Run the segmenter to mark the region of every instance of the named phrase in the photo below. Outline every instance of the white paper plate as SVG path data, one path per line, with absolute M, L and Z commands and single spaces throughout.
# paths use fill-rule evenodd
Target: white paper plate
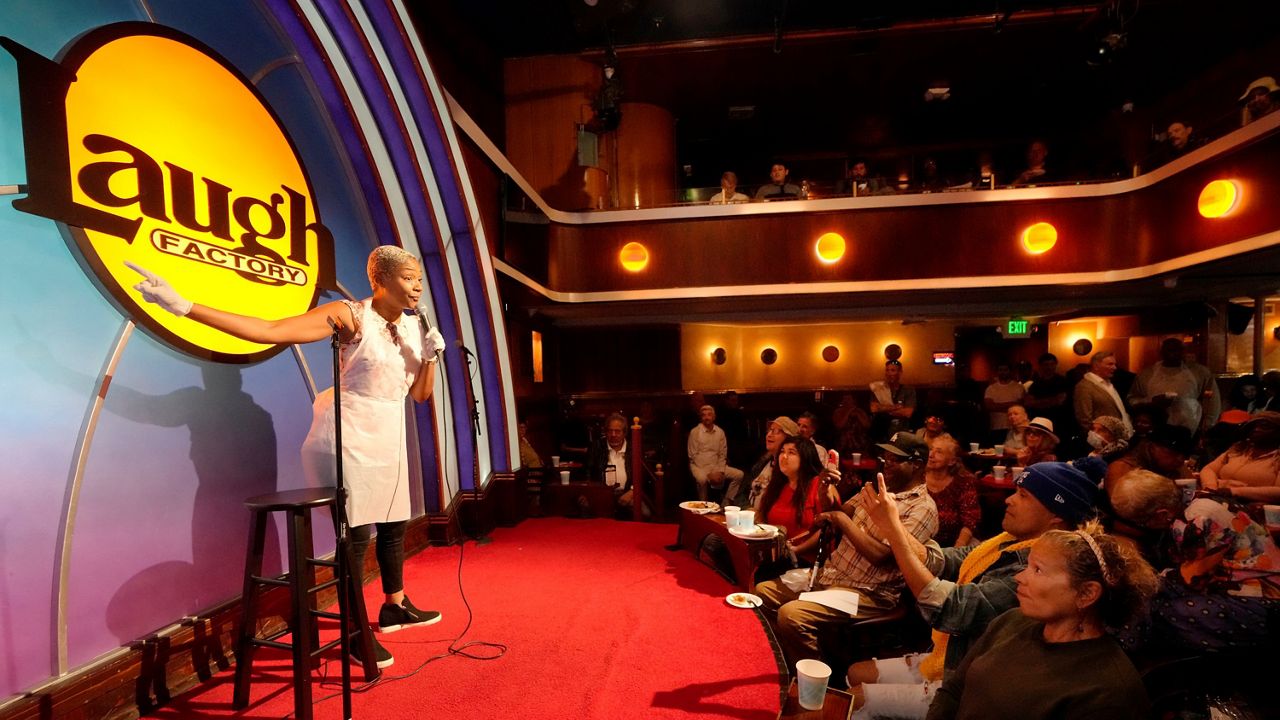
M 706 501 L 687 501 L 679 504 L 680 508 L 699 514 L 706 514 L 719 512 L 721 508 L 717 503 Z
M 774 538 L 778 532 L 778 527 L 765 524 L 759 524 L 751 528 L 747 529 L 735 528 L 729 528 L 729 532 L 736 537 L 752 540 L 766 540 Z
M 742 592 L 729 594 L 725 599 L 727 603 L 734 607 L 748 609 L 760 606 L 763 602 L 761 598 L 753 594 Z

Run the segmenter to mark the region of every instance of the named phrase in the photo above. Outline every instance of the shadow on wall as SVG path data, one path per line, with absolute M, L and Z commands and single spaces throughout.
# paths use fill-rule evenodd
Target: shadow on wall
M 204 387 L 185 387 L 163 395 L 149 395 L 114 383 L 111 388 L 113 413 L 136 422 L 164 427 L 187 426 L 191 439 L 190 457 L 198 480 L 191 523 L 192 563 L 168 562 L 155 565 L 124 582 L 108 606 L 107 626 L 124 643 L 156 628 L 133 627 L 129 619 L 137 615 L 128 608 L 138 603 L 171 607 L 209 607 L 228 598 L 208 596 L 192 597 L 192 593 L 208 592 L 208 582 L 242 576 L 250 518 L 244 499 L 277 490 L 277 446 L 272 416 L 242 389 L 241 368 L 232 365 L 204 364 L 201 369 Z M 274 523 L 268 527 L 264 557 L 264 575 L 274 575 L 281 571 L 278 535 Z

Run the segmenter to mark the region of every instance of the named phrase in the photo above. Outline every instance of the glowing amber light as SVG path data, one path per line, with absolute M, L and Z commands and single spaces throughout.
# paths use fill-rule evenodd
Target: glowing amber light
M 1237 207 L 1240 197 L 1240 187 L 1234 180 L 1215 180 L 1208 183 L 1199 195 L 1198 204 L 1199 213 L 1206 218 L 1216 218 L 1223 217 L 1231 213 Z
M 826 264 L 832 264 L 840 260 L 846 252 L 846 240 L 839 233 L 829 232 L 819 237 L 815 246 L 815 251 L 819 260 Z
M 624 269 L 631 272 L 638 272 L 646 268 L 649 261 L 649 254 L 647 249 L 641 244 L 637 242 L 628 242 L 621 250 L 619 254 L 619 260 Z
M 1023 231 L 1021 238 L 1021 243 L 1027 252 L 1033 254 L 1042 254 L 1053 248 L 1057 241 L 1058 235 L 1056 228 L 1052 224 L 1045 222 L 1039 222 L 1030 226 Z

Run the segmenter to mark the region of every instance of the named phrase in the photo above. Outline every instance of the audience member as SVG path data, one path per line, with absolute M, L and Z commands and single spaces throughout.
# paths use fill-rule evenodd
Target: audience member
M 934 499 L 938 514 L 938 530 L 933 539 L 940 545 L 944 547 L 969 545 L 973 540 L 975 531 L 981 518 L 981 510 L 978 499 L 976 479 L 964 466 L 961 460 L 961 446 L 952 436 L 945 434 L 935 440 L 930 447 L 925 473 L 925 483 L 930 495 Z
M 725 504 L 741 507 L 755 507 L 777 469 L 777 456 L 782 444 L 788 439 L 797 437 L 799 433 L 798 425 L 790 417 L 780 416 L 770 422 L 765 437 L 766 452 L 752 465 L 743 482 L 739 483 L 735 492 L 726 492 Z
M 1230 391 L 1226 404 L 1228 409 L 1236 409 L 1252 414 L 1264 408 L 1267 399 L 1263 393 L 1261 380 L 1256 375 L 1246 374 L 1237 378 Z
M 1235 409 L 1230 409 L 1220 413 L 1218 422 L 1206 430 L 1201 439 L 1201 448 L 1204 458 L 1216 458 L 1226 452 L 1231 446 L 1244 439 L 1244 424 L 1253 417 L 1247 411 Z
M 839 435 L 836 447 L 842 457 L 854 452 L 864 453 L 869 451 L 871 443 L 869 434 L 872 418 L 861 408 L 856 403 L 852 393 L 843 393 L 839 404 L 833 412 L 833 423 Z
M 1015 404 L 1009 407 L 1006 412 L 1009 428 L 1003 441 L 1006 451 L 1017 451 L 1026 447 L 1026 430 L 1030 420 L 1024 406 Z
M 1086 433 L 1091 427 L 1094 419 L 1101 416 L 1119 417 L 1126 425 L 1133 427 L 1121 397 L 1112 381 L 1117 369 L 1117 362 L 1113 352 L 1101 351 L 1091 357 L 1090 370 L 1076 386 L 1074 390 L 1073 403 L 1075 418 L 1082 432 Z
M 800 659 L 822 657 L 821 642 L 835 640 L 834 631 L 863 619 L 880 615 L 897 606 L 903 583 L 902 574 L 890 560 L 890 549 L 864 509 L 866 493 L 858 493 L 840 509 L 824 513 L 819 517 L 837 531 L 839 540 L 815 585 L 818 590 L 852 591 L 857 593 L 857 615 L 813 601 L 799 599 L 799 594 L 777 579 L 757 584 L 755 589 L 769 612 L 776 613 L 777 635 L 790 668 Z M 922 544 L 934 535 L 937 527 L 936 507 L 923 484 L 923 466 L 917 462 L 904 462 L 886 469 L 881 487 L 885 497 L 893 497 L 892 513 L 906 533 Z
M 870 174 L 868 162 L 860 159 L 853 163 L 839 189 L 840 194 L 851 195 L 855 197 L 874 195 L 893 194 L 893 189 L 887 185 L 885 179 L 881 176 Z
M 910 422 L 916 407 L 916 393 L 913 387 L 902 384 L 903 367 L 899 360 L 886 360 L 884 368 L 884 380 L 870 383 L 871 398 L 870 409 L 872 416 L 872 440 L 880 443 L 901 431 L 909 430 Z
M 1129 447 L 1129 440 L 1132 434 L 1129 428 L 1118 418 L 1107 416 L 1100 416 L 1094 420 L 1086 439 L 1087 443 L 1091 449 L 1089 455 L 1098 457 L 1109 463 L 1127 452 Z
M 855 663 L 847 675 L 851 686 L 861 683 L 861 691 L 854 687 L 855 703 L 867 703 L 862 716 L 922 717 L 940 680 L 956 671 L 971 644 L 982 634 L 990 622 L 1017 604 L 1015 577 L 1026 568 L 1028 556 L 1035 541 L 1050 530 L 1073 529 L 1094 514 L 1099 493 L 1097 484 L 1079 470 L 1065 463 L 1045 463 L 1030 467 L 1015 480 L 1017 491 L 1007 499 L 1002 533 L 975 546 L 943 548 L 935 541 L 920 543 L 907 536 L 895 519 L 892 504 L 873 495 L 864 500 L 875 526 L 882 529 L 919 608 L 933 629 L 933 649 L 927 653 Z
M 1130 441 L 1130 446 L 1135 446 L 1142 439 L 1148 436 L 1155 428 L 1167 424 L 1167 411 L 1151 403 L 1141 403 L 1131 408 L 1130 417 L 1133 429 L 1133 434 Z
M 1195 134 L 1192 126 L 1180 121 L 1173 121 L 1167 128 L 1165 142 L 1162 147 L 1162 162 L 1169 162 L 1182 156 L 1204 144 L 1204 139 Z
M 1050 353 L 1045 353 L 1039 357 L 1035 371 L 1023 402 L 1030 416 L 1042 416 L 1051 419 L 1058 430 L 1070 435 L 1066 430 L 1072 426 L 1072 414 L 1069 401 L 1070 386 L 1066 378 L 1057 372 L 1059 362 L 1056 356 Z
M 799 436 L 804 439 L 809 440 L 814 444 L 824 467 L 828 475 L 839 479 L 840 471 L 838 458 L 832 461 L 826 448 L 816 442 L 814 437 L 818 430 L 819 422 L 814 413 L 805 411 L 796 420 L 799 430 Z
M 523 468 L 535 469 L 543 467 L 543 462 L 527 437 L 528 427 L 527 422 L 522 421 L 518 423 L 519 451 L 521 464 Z
M 1054 427 L 1052 421 L 1043 417 L 1038 417 L 1028 423 L 1025 433 L 1025 447 L 1016 451 L 1015 456 L 1019 466 L 1027 467 L 1042 462 L 1048 462 L 1057 460 L 1054 452 L 1060 440 L 1054 432 Z
M 903 431 L 895 434 L 887 443 L 879 443 L 876 447 L 882 451 L 882 461 L 887 469 L 902 463 L 911 463 L 923 467 L 930 453 L 930 446 L 913 433 Z
M 1146 437 L 1132 446 L 1131 450 L 1108 464 L 1105 486 L 1109 493 L 1115 492 L 1117 484 L 1130 472 L 1137 469 L 1148 470 L 1172 479 L 1193 477 L 1186 461 L 1194 448 L 1191 432 L 1182 426 L 1164 425 L 1154 428 Z
M 1010 426 L 1007 411 L 1011 407 L 1022 402 L 1026 391 L 1022 384 L 1014 377 L 1011 365 L 1007 362 L 1001 362 L 996 365 L 996 377 L 986 389 L 984 395 L 984 405 L 989 417 L 990 442 L 994 445 L 1002 442 L 1007 434 Z
M 1027 152 L 1027 168 L 1014 179 L 1011 185 L 1028 185 L 1049 182 L 1055 179 L 1046 166 L 1046 162 L 1049 151 L 1046 143 L 1041 140 L 1035 140 L 1030 143 Z
M 997 181 L 992 156 L 989 151 L 982 151 L 977 155 L 976 166 L 970 173 L 966 186 L 976 190 L 995 189 Z
M 1247 502 L 1277 503 L 1280 499 L 1280 412 L 1261 411 L 1244 424 L 1244 439 L 1236 443 L 1201 470 L 1200 479 L 1204 489 L 1216 491 Z
M 1266 395 L 1266 400 L 1261 409 L 1266 410 L 1280 411 L 1280 370 L 1269 370 L 1262 375 L 1261 380 L 1263 389 Z
M 1137 376 L 1128 394 L 1129 405 L 1150 402 L 1167 410 L 1169 423 L 1182 426 L 1192 431 L 1193 435 L 1214 424 L 1220 411 L 1221 400 L 1214 374 L 1206 367 L 1187 359 L 1185 346 L 1180 338 L 1168 338 L 1161 343 L 1161 362 L 1145 368 Z
M 1280 89 L 1273 78 L 1269 76 L 1264 76 L 1251 83 L 1239 99 L 1244 105 L 1242 112 L 1241 126 L 1246 125 L 1274 111 L 1280 105 L 1277 101 L 1275 95 Z
M 801 196 L 801 187 L 787 181 L 789 172 L 786 166 L 780 162 L 775 162 L 770 168 L 770 182 L 761 186 L 754 197 L 759 200 L 795 199 Z
M 715 409 L 709 405 L 703 405 L 700 409 L 700 424 L 690 431 L 687 446 L 690 470 L 697 484 L 698 499 L 705 501 L 708 497 L 708 486 L 718 489 L 724 488 L 726 480 L 730 483 L 729 491 L 734 494 L 732 484 L 741 481 L 743 477 L 742 471 L 727 465 L 728 446 L 724 431 L 715 424 Z
M 1137 469 L 1128 473 L 1104 496 L 1102 520 L 1108 531 L 1119 540 L 1130 544 L 1159 571 L 1170 566 L 1170 528 L 1175 521 L 1182 518 L 1183 502 L 1182 490 L 1169 478 L 1147 470 Z
M 1135 550 L 1103 532 L 1096 522 L 1075 531 L 1049 531 L 1033 546 L 1026 569 L 1018 575 L 1018 607 L 992 622 L 953 675 L 944 680 L 929 709 L 928 720 L 983 717 L 992 720 L 1035 718 L 1141 718 L 1149 705 L 1140 676 L 1107 628 L 1119 626 L 1143 614 L 1158 585 L 1154 570 Z
M 721 191 L 710 198 L 709 204 L 724 204 L 748 202 L 751 199 L 746 195 L 737 191 L 738 178 L 734 172 L 730 171 L 726 171 L 722 175 L 720 182 Z
M 630 470 L 628 440 L 629 423 L 622 414 L 614 412 L 607 417 L 604 424 L 604 436 L 592 444 L 587 463 L 588 476 L 594 481 L 606 484 L 614 490 L 615 498 L 620 506 L 627 507 L 632 505 L 633 495 L 628 476 Z
M 941 437 L 947 435 L 945 420 L 939 412 L 931 411 L 926 414 L 923 426 L 919 429 L 915 433 L 922 441 L 931 446 L 934 441 Z
M 947 183 L 940 173 L 936 159 L 932 157 L 926 157 L 923 162 L 921 173 L 914 185 L 914 189 L 919 192 L 928 193 L 941 191 L 947 187 Z
M 807 542 L 792 548 L 798 557 L 807 557 L 817 547 L 818 533 L 809 533 L 818 515 L 830 508 L 840 504 L 838 495 L 831 496 L 825 489 L 831 487 L 824 482 L 825 471 L 814 444 L 797 436 L 784 440 L 778 454 L 779 473 L 775 474 L 755 507 L 757 521 L 785 528 L 787 539 L 794 541 L 807 536 Z

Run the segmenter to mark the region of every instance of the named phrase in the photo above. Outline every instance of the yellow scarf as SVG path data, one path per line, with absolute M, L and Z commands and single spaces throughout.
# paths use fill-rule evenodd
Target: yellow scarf
M 962 563 L 958 572 L 957 583 L 961 585 L 970 583 L 988 569 L 1000 556 L 1004 550 L 1015 551 L 1032 546 L 1034 540 L 1015 542 L 1002 549 L 1001 544 L 1012 542 L 1015 538 L 1006 531 L 985 541 L 972 550 Z M 950 635 L 935 629 L 932 632 L 933 650 L 921 663 L 920 670 L 923 679 L 930 681 L 942 679 L 947 646 Z

